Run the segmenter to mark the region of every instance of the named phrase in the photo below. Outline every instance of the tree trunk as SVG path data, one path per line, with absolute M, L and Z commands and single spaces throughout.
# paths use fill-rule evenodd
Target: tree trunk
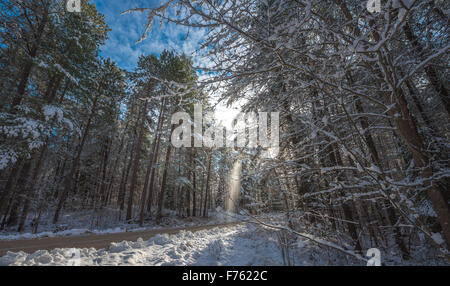
M 144 125 L 145 119 L 147 115 L 147 108 L 148 102 L 146 99 L 143 109 L 142 116 L 141 120 L 139 124 L 138 138 L 134 148 L 135 152 L 135 158 L 133 164 L 133 168 L 131 180 L 130 190 L 129 194 L 127 210 L 126 219 L 128 221 L 132 219 L 133 209 L 133 198 L 136 187 L 137 181 L 137 177 L 140 160 L 141 155 L 142 143 L 144 130 Z
M 154 184 L 155 178 L 156 168 L 152 167 L 150 179 L 149 184 L 149 194 L 147 204 L 147 210 L 146 210 L 149 215 L 151 215 L 151 208 L 153 204 L 154 188 L 155 182 Z M 155 152 L 153 153 L 155 154 L 154 159 L 152 165 L 155 166 L 159 159 L 158 157 L 160 145 L 161 137 L 161 132 L 158 133 L 158 134 Z
M 424 69 L 430 82 L 440 99 L 443 103 L 448 115 L 450 115 L 450 98 L 448 94 L 448 90 L 440 79 L 436 70 L 430 63 Z M 424 49 L 419 41 L 419 39 L 415 36 L 413 31 L 407 20 L 405 21 L 403 29 L 408 40 L 411 44 L 418 56 L 421 61 L 425 60 L 424 57 Z
M 159 224 L 161 222 L 162 214 L 162 210 L 164 202 L 164 198 L 167 186 L 166 187 L 167 181 L 167 176 L 170 163 L 170 157 L 172 146 L 170 142 L 169 141 L 169 145 L 168 145 L 166 154 L 165 163 L 162 180 L 161 187 L 161 191 L 159 197 L 158 208 L 156 218 L 156 222 Z M 172 134 L 173 130 L 174 130 L 173 126 L 172 126 L 170 134 Z
M 24 227 L 32 198 L 33 198 L 34 190 L 36 188 L 38 177 L 40 173 L 44 159 L 45 154 L 47 150 L 48 143 L 45 143 L 40 153 L 35 166 L 32 176 L 25 189 L 25 202 L 19 222 L 18 231 L 18 232 L 22 232 L 24 229 Z
M 154 159 L 156 156 L 155 151 L 156 153 L 157 141 L 159 141 L 159 136 L 160 130 L 162 127 L 163 118 L 164 114 L 164 104 L 165 100 L 163 100 L 160 110 L 160 112 L 159 116 L 151 149 L 151 154 L 150 152 L 149 160 L 145 177 L 145 180 L 142 194 L 140 210 L 139 222 L 140 226 L 142 226 L 144 221 L 145 211 L 145 205 L 147 201 L 147 197 L 148 187 L 150 181 L 150 177 L 153 169 L 154 163 Z
M 355 224 L 350 222 L 354 222 L 352 211 L 352 206 L 351 208 L 349 204 L 350 203 L 346 202 L 342 204 L 342 206 L 344 214 L 344 218 L 348 221 L 347 225 L 350 235 L 352 238 L 355 244 L 355 249 L 358 253 L 362 253 L 362 248 L 360 243 L 359 238 Z
M 126 187 L 127 185 L 129 173 L 131 169 L 133 156 L 134 155 L 133 150 L 134 152 L 134 148 L 131 148 L 130 157 L 130 158 L 127 165 L 126 161 L 124 165 L 124 170 L 123 170 L 121 182 L 119 188 L 118 200 L 120 211 L 124 211 L 125 199 Z M 126 160 L 128 159 L 126 155 Z
M 34 195 L 34 192 L 37 185 L 39 176 L 41 171 L 44 160 L 48 147 L 49 142 L 49 138 L 47 136 L 45 143 L 40 149 L 39 154 L 37 157 L 37 161 L 35 165 L 34 170 L 29 181 L 27 181 L 25 186 L 23 186 L 25 189 L 25 202 L 19 222 L 18 232 L 22 232 L 24 230 L 24 226 L 29 210 L 31 201 Z M 48 86 L 45 98 L 48 103 L 52 103 L 55 99 L 57 91 L 60 87 L 62 80 L 62 76 L 52 78 Z M 56 120 L 56 114 L 52 119 L 50 125 L 52 129 L 54 125 Z M 65 90 L 59 100 L 60 105 L 63 101 L 65 94 Z M 32 152 L 36 154 L 38 152 Z
M 400 88 L 393 91 L 393 95 L 397 101 L 393 102 L 391 96 L 387 94 L 385 94 L 386 99 L 389 103 L 395 103 L 394 107 L 389 110 L 389 114 L 393 119 L 398 132 L 406 144 L 413 157 L 415 165 L 420 168 L 422 168 L 421 177 L 426 180 L 432 177 L 433 173 L 428 156 L 425 151 L 423 140 L 419 134 L 407 105 L 402 89 Z M 443 194 L 444 190 L 441 190 L 438 185 L 434 185 L 429 180 L 425 184 L 428 188 L 428 195 L 432 203 L 443 231 L 444 237 L 449 248 L 450 246 L 450 209 L 445 197 Z M 375 41 L 379 42 L 381 38 L 377 31 L 373 29 L 372 33 Z M 385 76 L 386 76 L 392 79 L 393 77 L 389 70 Z M 373 20 L 369 21 L 370 26 L 374 26 Z
M 23 164 L 22 164 L 24 160 L 20 159 L 19 160 L 13 167 L 9 175 L 3 191 L 1 194 L 0 199 L 0 214 L 4 214 L 4 209 L 8 201 L 9 201 L 12 190 L 16 184 L 17 176 Z
M 190 199 L 191 195 L 191 191 L 190 186 L 188 186 L 186 192 L 186 203 L 187 207 L 186 208 L 187 216 L 190 217 L 191 215 L 191 203 Z M 189 162 L 188 166 L 189 170 L 189 174 L 188 176 L 190 181 L 192 178 L 192 171 L 190 168 L 192 167 L 193 163 L 193 149 L 191 149 L 189 153 Z
M 209 183 L 210 181 L 211 168 L 212 154 L 212 150 L 209 156 L 208 168 L 207 173 L 206 182 L 205 193 L 205 197 L 203 211 L 203 216 L 206 217 L 207 215 L 207 210 L 208 194 L 210 191 Z
M 16 106 L 20 105 L 24 95 L 31 72 L 33 65 L 33 59 L 37 56 L 39 49 L 41 45 L 42 37 L 46 26 L 48 22 L 48 15 L 49 17 L 48 8 L 48 4 L 46 4 L 43 10 L 42 20 L 40 22 L 38 26 L 37 33 L 35 36 L 35 40 L 31 47 L 29 55 L 27 55 L 31 58 L 27 60 L 24 68 L 22 71 L 17 91 L 17 95 L 13 99 L 11 106 L 11 110 Z
M 194 164 L 193 177 L 193 182 L 192 199 L 192 206 L 193 204 L 192 211 L 192 216 L 196 217 L 196 173 L 195 166 Z
M 57 205 L 53 219 L 53 224 L 56 224 L 59 218 L 60 213 L 67 198 L 69 193 L 73 190 L 73 183 L 74 177 L 78 169 L 82 152 L 90 129 L 94 114 L 95 114 L 98 100 L 101 94 L 101 90 L 96 97 L 95 97 L 87 123 L 82 136 L 81 141 L 77 149 L 76 155 L 75 155 L 71 169 L 66 179 L 65 186 Z

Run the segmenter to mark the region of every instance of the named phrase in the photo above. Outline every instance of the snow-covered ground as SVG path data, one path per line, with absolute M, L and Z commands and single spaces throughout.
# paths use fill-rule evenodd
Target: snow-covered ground
M 320 247 L 313 243 L 298 239 L 291 241 L 288 252 L 284 252 L 284 260 L 279 241 L 275 232 L 250 224 L 198 231 L 194 233 L 183 231 L 175 235 L 158 235 L 146 241 L 140 239 L 136 242 L 125 241 L 118 243 L 112 243 L 109 250 L 83 249 L 56 249 L 51 251 L 41 250 L 29 255 L 23 252 L 15 253 L 8 252 L 5 256 L 0 258 L 0 265 L 131 265 L 147 265 L 158 266 L 171 265 L 234 266 L 287 265 L 365 265 L 365 263 L 328 248 Z M 385 265 L 402 265 L 406 264 L 419 265 L 428 265 L 445 264 L 445 262 L 437 260 L 430 260 L 426 257 L 426 253 L 417 253 L 412 261 L 404 262 L 394 256 L 382 253 L 381 260 Z
M 153 265 L 157 266 L 170 265 L 273 265 L 283 265 L 283 261 L 279 247 L 270 232 L 249 225 L 245 226 L 240 225 L 226 228 L 217 228 L 195 232 L 195 233 L 183 231 L 175 235 L 158 235 L 146 241 L 140 239 L 136 242 L 127 242 L 113 243 L 109 250 L 81 249 L 75 251 L 71 249 L 57 249 L 50 251 L 41 250 L 29 255 L 23 252 L 15 253 L 9 253 L 0 259 L 0 265 L 64 265 L 75 262 L 81 265 Z M 315 265 L 314 257 L 308 255 L 308 248 L 306 244 L 302 248 L 302 260 L 297 262 L 306 265 Z M 79 260 L 68 260 L 73 253 L 79 256 Z
M 175 235 L 158 235 L 145 242 L 141 239 L 136 242 L 125 241 L 111 244 L 110 249 L 56 249 L 51 251 L 41 250 L 29 255 L 23 252 L 15 253 L 8 252 L 5 256 L 0 257 L 0 265 L 148 265 L 234 265 L 238 266 L 255 265 L 365 265 L 365 262 L 328 247 L 319 245 L 303 238 L 251 223 L 194 232 L 183 231 Z M 66 236 L 90 233 L 95 234 L 115 233 L 129 231 L 140 231 L 150 229 L 184 227 L 225 223 L 240 220 L 247 220 L 251 217 L 225 213 L 220 208 L 210 214 L 210 218 L 178 218 L 174 212 L 166 211 L 162 223 L 158 225 L 152 220 L 148 220 L 142 228 L 136 223 L 120 223 L 120 213 L 108 210 L 102 210 L 111 214 L 107 216 L 103 213 L 74 212 L 65 214 L 58 225 L 51 224 L 51 215 L 42 219 L 41 232 L 35 234 L 27 233 L 18 234 L 10 231 L 0 232 L 0 240 Z M 436 249 L 431 248 L 425 244 L 411 248 L 411 260 L 403 261 L 400 254 L 395 248 L 381 249 L 381 260 L 384 265 L 447 265 Z M 283 213 L 258 214 L 258 218 L 271 225 L 286 226 Z M 315 239 L 325 242 L 331 238 L 322 238 L 321 233 L 303 226 L 301 231 L 308 234 Z M 346 248 L 351 249 L 349 245 L 342 241 L 339 243 Z
M 38 233 L 31 233 L 31 222 L 26 223 L 26 231 L 22 233 L 18 233 L 13 229 L 7 229 L 0 232 L 0 240 L 33 239 L 33 238 L 54 237 L 88 234 L 101 234 L 140 231 L 151 229 L 173 228 L 186 227 L 200 225 L 212 225 L 235 221 L 243 218 L 237 215 L 233 215 L 223 212 L 219 207 L 218 210 L 210 213 L 208 218 L 198 217 L 181 218 L 176 216 L 175 212 L 168 210 L 164 211 L 165 215 L 159 225 L 153 220 L 146 220 L 141 228 L 136 222 L 126 223 L 119 220 L 120 215 L 119 211 L 106 209 L 101 212 L 86 211 L 80 212 L 70 212 L 62 216 L 59 223 L 55 225 L 51 223 L 52 213 L 45 214 L 39 227 Z M 106 211 L 107 215 L 104 215 Z

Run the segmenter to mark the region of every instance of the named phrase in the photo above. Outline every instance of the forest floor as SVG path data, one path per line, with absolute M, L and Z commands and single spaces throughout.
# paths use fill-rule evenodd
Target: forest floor
M 58 248 L 83 248 L 108 249 L 111 244 L 123 241 L 136 241 L 140 238 L 146 240 L 159 234 L 176 234 L 182 231 L 188 231 L 195 232 L 201 230 L 211 229 L 217 227 L 221 228 L 237 224 L 240 222 L 233 222 L 231 223 L 177 228 L 155 229 L 151 229 L 143 231 L 124 232 L 104 234 L 87 234 L 75 236 L 61 237 L 50 237 L 19 240 L 0 240 L 0 256 L 5 255 L 8 251 L 13 252 L 17 252 L 22 251 L 28 253 L 32 253 L 39 250 L 52 250 Z
M 78 259 L 75 265 L 150 265 L 154 266 L 177 265 L 241 265 L 245 266 L 258 265 L 285 265 L 289 264 L 310 265 L 325 265 L 345 263 L 342 258 L 335 255 L 330 255 L 311 244 L 301 240 L 296 245 L 297 252 L 286 255 L 284 259 L 279 246 L 273 233 L 251 224 L 242 223 L 236 224 L 219 227 L 189 228 L 179 231 L 175 234 L 171 231 L 156 235 L 146 240 L 140 237 L 135 241 L 124 241 L 117 243 L 113 243 L 107 248 L 98 249 L 92 248 L 83 248 L 74 250 L 66 248 L 59 248 L 51 250 L 40 250 L 30 254 L 20 251 L 16 253 L 10 252 L 0 258 L 0 265 L 68 265 L 75 261 L 69 257 L 76 257 L 73 253 L 78 253 Z M 83 238 L 79 236 L 70 238 L 72 240 Z
M 25 225 L 25 230 L 19 234 L 16 227 L 6 228 L 0 231 L 0 241 L 8 240 L 31 239 L 53 237 L 61 237 L 90 234 L 109 234 L 129 232 L 137 232 L 157 229 L 180 228 L 184 228 L 198 226 L 222 224 L 237 221 L 242 219 L 242 217 L 228 214 L 220 209 L 210 212 L 207 217 L 198 216 L 196 217 L 180 217 L 174 212 L 170 210 L 164 210 L 164 215 L 159 224 L 153 219 L 146 219 L 141 227 L 136 220 L 124 222 L 124 213 L 114 209 L 106 209 L 95 211 L 74 211 L 66 213 L 62 216 L 57 224 L 52 223 L 53 212 L 43 213 L 37 231 L 33 232 L 33 216 L 30 216 Z
M 0 243 L 0 249 L 6 248 L 6 255 L 0 257 L 0 266 L 13 265 L 99 265 L 103 266 L 112 265 L 139 265 L 156 266 L 173 265 L 180 266 L 184 265 L 201 266 L 240 266 L 299 265 L 303 266 L 322 265 L 366 265 L 366 262 L 327 247 L 322 246 L 300 237 L 280 238 L 280 232 L 251 222 L 232 222 L 228 224 L 164 229 L 156 229 L 138 232 L 47 238 L 31 240 L 11 240 Z M 381 260 L 383 265 L 449 265 L 433 249 L 422 246 L 411 250 L 411 259 L 403 260 L 400 255 L 390 248 L 382 250 Z M 261 219 L 267 222 L 275 222 L 264 215 Z M 27 245 L 30 249 L 20 248 Z

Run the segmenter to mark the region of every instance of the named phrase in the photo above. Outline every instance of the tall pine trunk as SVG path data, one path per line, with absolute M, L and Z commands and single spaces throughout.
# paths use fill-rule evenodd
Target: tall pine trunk
M 130 191 L 129 193 L 127 210 L 126 217 L 127 222 L 132 219 L 133 211 L 133 198 L 137 183 L 137 177 L 140 160 L 141 156 L 142 144 L 144 129 L 144 123 L 147 116 L 147 110 L 148 100 L 145 100 L 145 102 L 141 116 L 139 125 L 138 130 L 138 138 L 134 147 L 135 157 L 133 163 L 133 169 L 131 179 Z
M 140 226 L 144 225 L 143 224 L 145 215 L 146 203 L 152 203 L 147 201 L 148 186 L 151 180 L 151 176 L 155 161 L 154 158 L 157 157 L 156 152 L 157 145 L 159 145 L 159 135 L 161 131 L 163 121 L 165 100 L 163 100 L 160 110 L 160 114 L 159 114 L 155 132 L 148 163 L 143 190 L 142 194 L 140 210 L 139 221 Z
M 170 166 L 170 157 L 172 148 L 172 144 L 169 142 L 167 149 L 164 168 L 161 186 L 161 189 L 159 197 L 157 214 L 156 217 L 156 222 L 159 224 L 161 222 L 162 214 L 162 210 L 164 206 L 164 200 L 167 186 L 167 182 L 168 170 Z M 173 130 L 174 130 L 173 126 L 172 126 L 170 134 L 172 134 Z
M 76 172 L 77 173 L 83 149 L 90 130 L 93 118 L 95 113 L 97 109 L 97 104 L 98 100 L 101 95 L 101 89 L 96 96 L 94 100 L 93 105 L 90 112 L 87 123 L 82 135 L 80 143 L 76 151 L 73 161 L 72 166 L 68 175 L 65 180 L 65 184 L 63 192 L 61 195 L 57 205 L 53 219 L 53 224 L 57 224 L 60 214 L 60 213 L 69 194 L 73 189 L 73 183 Z

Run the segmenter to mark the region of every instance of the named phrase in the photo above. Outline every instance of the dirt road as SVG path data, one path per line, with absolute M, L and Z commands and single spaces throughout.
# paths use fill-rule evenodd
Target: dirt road
M 141 237 L 144 241 L 158 234 L 175 234 L 183 230 L 194 232 L 198 231 L 211 229 L 217 227 L 225 227 L 238 224 L 241 222 L 235 222 L 233 223 L 189 227 L 162 229 L 157 229 L 134 232 L 125 232 L 121 233 L 93 235 L 94 234 L 81 235 L 65 237 L 45 238 L 18 240 L 0 240 L 0 257 L 6 254 L 8 251 L 15 252 L 23 251 L 27 253 L 32 253 L 38 250 L 51 250 L 57 248 L 93 248 L 97 249 L 108 248 L 112 242 L 131 241 L 136 241 Z

